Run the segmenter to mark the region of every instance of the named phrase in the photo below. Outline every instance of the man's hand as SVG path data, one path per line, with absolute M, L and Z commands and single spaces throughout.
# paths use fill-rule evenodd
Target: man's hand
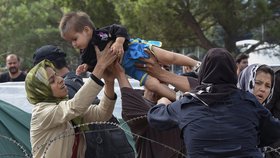
M 149 50 L 145 50 L 145 52 L 149 54 L 150 58 L 146 59 L 147 58 L 142 58 L 138 59 L 140 60 L 146 63 L 147 64 L 135 63 L 135 65 L 136 67 L 141 70 L 146 72 L 150 75 L 154 77 L 158 78 L 160 74 L 161 74 L 163 70 L 164 71 L 158 62 L 156 58 Z
M 125 72 L 124 68 L 120 65 L 120 63 L 116 61 L 113 65 L 113 71 L 112 71 L 114 75 L 118 78 L 122 76 L 125 76 Z

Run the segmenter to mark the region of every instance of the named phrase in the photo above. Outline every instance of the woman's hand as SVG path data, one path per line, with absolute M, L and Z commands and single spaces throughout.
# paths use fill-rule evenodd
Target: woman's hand
M 97 77 L 100 79 L 101 79 L 106 68 L 110 65 L 116 60 L 117 56 L 117 55 L 110 50 L 110 46 L 112 42 L 109 42 L 106 46 L 102 52 L 101 53 L 99 49 L 96 45 L 95 48 L 97 59 L 97 63 L 92 73 Z

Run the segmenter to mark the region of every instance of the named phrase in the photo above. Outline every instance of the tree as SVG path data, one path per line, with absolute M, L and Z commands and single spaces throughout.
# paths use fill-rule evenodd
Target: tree
M 55 5 L 53 0 L 45 0 L 41 1 L 31 0 L 12 0 L 14 1 L 7 0 L 3 0 L 0 2 L 2 7 L 0 11 L 1 16 L 0 23 L 0 33 L 1 37 L 6 37 L 0 39 L 0 50 L 1 54 L 11 53 L 15 53 L 25 60 L 23 60 L 23 64 L 24 68 L 30 68 L 32 65 L 32 58 L 33 54 L 37 48 L 43 45 L 48 44 L 52 44 L 59 45 L 64 42 L 61 38 L 58 31 L 58 22 L 57 17 L 61 17 L 62 13 L 59 8 Z
M 116 14 L 114 5 L 112 0 L 84 0 L 80 1 L 72 0 L 57 0 L 56 2 L 58 6 L 66 6 L 63 8 L 63 12 L 65 13 L 71 11 L 83 11 L 87 13 L 90 16 L 96 27 L 100 28 L 101 27 L 115 23 L 121 24 L 120 23 L 118 14 Z
M 81 10 L 87 12 L 91 17 L 97 27 L 100 27 L 115 23 L 121 24 L 127 27 L 131 37 L 139 37 L 148 40 L 162 40 L 164 48 L 173 50 L 189 48 L 188 52 L 193 52 L 197 47 L 204 51 L 213 47 L 225 47 L 236 56 L 239 52 L 234 42 L 244 39 L 252 38 L 260 41 L 260 44 L 266 41 L 274 43 L 279 43 L 280 39 L 280 7 L 279 0 L 171 0 L 82 0 L 78 1 L 74 0 L 0 0 L 0 37 L 0 58 L 4 59 L 6 53 L 12 52 L 20 55 L 24 60 L 24 67 L 32 67 L 32 56 L 34 51 L 39 47 L 46 44 L 53 44 L 61 46 L 67 53 L 69 61 L 74 68 L 78 62 L 78 53 L 72 46 L 60 37 L 58 28 L 59 20 L 65 12 Z M 0 65 L 3 66 L 3 61 Z
M 163 0 L 159 1 L 155 0 L 119 0 L 114 4 L 123 24 L 127 26 L 132 34 L 138 36 L 145 38 L 157 38 L 165 43 L 170 47 L 175 47 L 181 44 L 184 47 L 198 46 L 207 50 L 208 49 L 214 47 L 224 47 L 235 55 L 239 53 L 235 43 L 236 41 L 248 38 L 258 38 L 259 34 L 258 30 L 265 24 L 279 24 L 279 17 L 273 16 L 273 11 L 279 6 L 277 1 L 257 0 L 175 0 L 171 1 L 167 0 Z M 280 32 L 280 31 L 272 28 L 265 30 L 267 35 L 270 35 L 269 31 Z M 266 39 L 258 39 L 262 41 Z

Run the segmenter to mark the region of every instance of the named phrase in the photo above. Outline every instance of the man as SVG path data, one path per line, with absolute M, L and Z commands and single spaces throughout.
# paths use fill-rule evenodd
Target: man
M 144 91 L 136 89 L 133 89 L 124 72 L 124 71 L 118 63 L 114 66 L 115 70 L 116 76 L 118 80 L 122 97 L 122 115 L 123 119 L 127 122 L 131 130 L 134 134 L 135 145 L 137 153 L 137 158 L 178 158 L 185 157 L 185 148 L 181 135 L 179 128 L 177 128 L 167 131 L 160 131 L 152 127 L 148 124 L 146 116 L 150 108 L 157 104 L 159 97 L 157 94 L 145 88 Z M 141 59 L 142 63 L 136 63 L 136 67 L 146 72 L 150 75 L 160 79 L 161 82 L 169 84 L 173 86 L 178 90 L 183 92 L 187 92 L 197 85 L 197 80 L 192 77 L 181 76 L 166 70 L 161 67 L 154 55 L 153 56 L 149 50 L 145 53 L 149 53 L 150 57 L 149 59 Z M 144 62 L 146 65 L 142 66 Z
M 15 54 L 9 54 L 6 58 L 6 66 L 8 70 L 8 71 L 1 74 L 0 75 L 0 83 L 5 82 L 10 82 L 25 81 L 26 75 L 24 72 L 19 69 L 20 65 L 20 58 Z
M 88 158 L 95 157 L 102 158 L 113 157 L 134 158 L 135 154 L 133 149 L 128 142 L 124 132 L 120 129 L 113 125 L 105 124 L 107 125 L 102 125 L 92 124 L 94 125 L 89 125 L 90 131 L 85 132 L 87 147 L 85 157 Z M 67 55 L 57 47 L 52 45 L 46 45 L 36 50 L 35 54 L 33 56 L 33 61 L 34 65 L 45 59 L 49 60 L 53 63 L 57 70 L 58 75 L 62 76 L 68 89 L 68 97 L 71 99 L 84 83 L 81 77 L 76 75 L 74 72 L 70 71 L 67 65 L 65 57 Z M 116 117 L 112 115 L 112 118 L 107 122 L 119 123 Z M 93 103 L 94 104 L 99 104 L 99 100 L 97 97 Z
M 157 104 L 157 101 L 160 97 L 155 93 L 146 88 L 142 91 L 137 89 L 133 89 L 125 74 L 123 69 L 118 69 L 113 73 L 117 73 L 117 77 L 120 87 L 122 98 L 122 115 L 123 119 L 127 122 L 131 130 L 135 135 L 134 137 L 137 154 L 137 158 L 180 158 L 184 157 L 185 149 L 183 141 L 180 137 L 180 132 L 179 128 L 173 130 L 167 131 L 159 131 L 149 126 L 146 116 L 150 108 Z M 166 71 L 161 69 L 160 65 L 156 65 L 160 67 L 158 71 Z M 186 78 L 183 82 L 187 82 Z
M 237 55 L 236 60 L 237 70 L 237 74 L 239 77 L 240 72 L 248 66 L 248 61 L 249 55 L 244 53 L 240 53 L 242 54 Z

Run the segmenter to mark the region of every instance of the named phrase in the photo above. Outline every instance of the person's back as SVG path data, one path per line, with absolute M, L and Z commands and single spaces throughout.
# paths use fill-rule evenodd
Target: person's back
M 211 157 L 215 158 L 234 157 L 250 157 L 255 158 L 262 157 L 260 150 L 255 147 L 259 145 L 259 136 L 260 130 L 257 130 L 260 124 L 264 123 L 265 118 L 269 112 L 259 104 L 254 98 L 252 94 L 237 89 L 229 98 L 225 98 L 222 100 L 215 102 L 215 105 L 207 106 L 195 98 L 191 96 L 182 99 L 182 115 L 184 122 L 179 123 L 181 127 L 184 127 L 183 136 L 188 147 L 187 150 L 190 157 Z
M 190 158 L 194 157 L 205 158 L 221 158 L 230 157 L 235 158 L 248 157 L 261 158 L 262 154 L 258 147 L 261 147 L 269 145 L 280 139 L 280 121 L 274 119 L 269 111 L 259 103 L 253 94 L 240 90 L 236 87 L 237 82 L 236 65 L 231 55 L 227 50 L 220 48 L 213 48 L 208 51 L 202 62 L 198 77 L 199 83 L 195 90 L 190 93 L 185 94 L 183 98 L 168 105 L 165 103 L 154 106 L 148 113 L 148 120 L 151 126 L 160 129 L 169 129 L 179 126 L 182 132 L 187 149 L 187 153 Z

